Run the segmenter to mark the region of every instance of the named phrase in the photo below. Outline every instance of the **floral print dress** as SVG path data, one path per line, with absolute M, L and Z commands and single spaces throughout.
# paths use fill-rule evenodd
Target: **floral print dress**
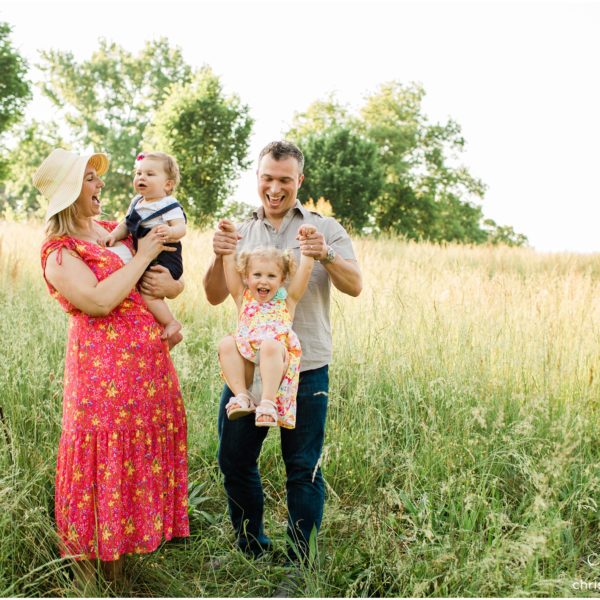
M 61 543 L 61 555 L 108 561 L 118 559 L 122 554 L 152 552 L 166 538 L 189 536 L 187 504 L 187 447 L 186 418 L 177 376 L 169 354 L 166 341 L 159 339 L 162 331 L 135 288 L 107 317 L 92 317 L 75 308 L 47 282 L 51 294 L 69 315 L 68 336 L 65 364 L 62 431 L 58 449 L 55 499 L 55 515 Z M 61 262 L 63 253 L 68 252 L 84 261 L 100 282 L 123 265 L 122 260 L 112 251 L 92 243 L 67 237 L 49 239 L 42 246 L 41 259 L 44 272 L 49 253 L 56 251 L 51 259 Z M 117 223 L 99 222 L 110 232 Z
M 292 327 L 292 320 L 286 304 L 287 291 L 282 286 L 271 300 L 267 302 L 257 302 L 247 287 L 244 291 L 237 330 L 234 336 L 238 350 L 243 357 L 256 364 L 258 353 L 262 340 L 268 338 L 277 340 L 285 346 L 288 352 L 289 363 L 280 385 L 275 399 L 278 415 L 278 425 L 285 428 L 294 429 L 296 421 L 296 397 L 298 388 L 301 353 L 301 346 L 298 338 Z

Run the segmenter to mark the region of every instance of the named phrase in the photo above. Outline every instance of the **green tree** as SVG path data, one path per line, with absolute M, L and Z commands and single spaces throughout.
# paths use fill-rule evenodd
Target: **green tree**
M 369 167 L 377 180 L 382 169 L 385 180 L 378 194 L 367 204 L 361 204 L 363 210 L 370 210 L 370 220 L 378 230 L 398 232 L 411 239 L 481 243 L 507 236 L 516 244 L 524 237 L 506 229 L 484 224 L 480 203 L 485 193 L 485 184 L 474 176 L 459 162 L 465 143 L 460 126 L 451 119 L 444 123 L 430 123 L 423 112 L 422 105 L 425 94 L 423 87 L 417 84 L 406 85 L 393 81 L 384 84 L 367 98 L 356 116 L 330 96 L 324 101 L 313 102 L 306 111 L 295 115 L 286 137 L 298 142 L 307 155 L 307 175 L 304 194 L 316 197 L 324 196 L 331 200 L 336 216 L 341 212 L 332 191 L 324 191 L 336 186 L 326 178 L 339 179 L 340 163 L 346 166 L 344 184 L 347 189 L 358 186 L 368 172 L 360 163 L 361 158 L 348 152 L 341 137 L 336 146 L 332 145 L 332 131 L 345 129 L 352 132 L 356 138 L 369 141 L 377 151 Z M 311 162 L 319 165 L 318 174 L 310 171 Z
M 336 100 L 334 95 L 330 94 L 327 99 L 323 101 L 319 100 L 313 102 L 305 112 L 296 113 L 293 118 L 292 123 L 286 134 L 286 138 L 297 143 L 304 139 L 311 134 L 318 134 L 323 131 L 336 127 L 348 127 L 352 126 L 352 119 L 347 108 L 342 105 Z
M 111 160 L 111 168 L 104 194 L 106 208 L 110 214 L 122 214 L 127 208 L 132 192 L 132 176 L 135 158 L 140 149 L 143 133 L 154 113 L 169 95 L 172 85 L 191 81 L 192 68 L 184 62 L 180 49 L 170 47 L 166 38 L 147 43 L 138 54 L 134 55 L 115 43 L 100 40 L 98 49 L 89 60 L 77 62 L 72 53 L 52 50 L 43 52 L 41 68 L 45 75 L 41 90 L 51 100 L 70 127 L 75 146 L 91 148 L 109 153 Z
M 31 96 L 30 84 L 26 77 L 27 73 L 27 63 L 12 46 L 10 39 L 11 27 L 6 23 L 0 23 L 0 71 L 2 75 L 0 79 L 0 133 L 5 132 L 22 117 L 25 107 Z
M 219 79 L 210 68 L 205 66 L 196 75 L 191 83 L 174 86 L 168 98 L 154 116 L 152 123 L 144 135 L 145 144 L 149 147 L 158 148 L 173 155 L 178 161 L 181 172 L 181 182 L 177 195 L 184 205 L 188 217 L 199 223 L 206 222 L 209 217 L 219 212 L 232 189 L 233 182 L 240 172 L 249 166 L 247 155 L 253 121 L 249 115 L 249 108 L 242 104 L 236 95 L 225 96 Z
M 514 228 L 510 226 L 505 226 L 497 225 L 493 219 L 485 219 L 484 223 L 487 233 L 487 242 L 493 245 L 524 246 L 528 245 L 528 239 L 525 235 L 515 232 Z
M 7 159 L 8 175 L 3 189 L 0 193 L 0 211 L 5 217 L 12 216 L 18 218 L 43 217 L 47 207 L 47 201 L 33 186 L 31 179 L 34 172 L 54 148 L 67 146 L 60 136 L 54 124 L 46 125 L 34 121 L 16 130 L 15 137 L 18 141 L 17 145 L 8 154 Z
M 366 135 L 379 146 L 381 159 L 386 169 L 385 199 L 378 204 L 375 219 L 380 228 L 397 230 L 410 238 L 438 241 L 458 241 L 480 243 L 487 239 L 485 231 L 481 228 L 482 212 L 478 203 L 483 197 L 486 188 L 481 180 L 474 178 L 458 160 L 465 143 L 459 124 L 452 120 L 443 124 L 429 123 L 422 110 L 422 103 L 425 93 L 423 87 L 417 84 L 403 85 L 397 82 L 390 82 L 382 85 L 378 91 L 369 97 L 361 112 Z
M 7 131 L 21 119 L 25 108 L 31 97 L 31 87 L 27 77 L 28 66 L 23 57 L 13 48 L 10 38 L 11 29 L 10 25 L 0 21 L 0 135 Z M 5 150 L 0 157 L 0 183 L 8 178 L 9 161 Z
M 383 169 L 379 161 L 377 146 L 373 142 L 354 132 L 350 128 L 335 125 L 318 134 L 312 133 L 295 140 L 302 149 L 305 156 L 305 180 L 299 192 L 299 198 L 304 203 L 310 198 L 316 201 L 321 196 L 329 201 L 335 215 L 345 226 L 359 231 L 368 224 L 373 202 L 379 197 L 384 184 Z

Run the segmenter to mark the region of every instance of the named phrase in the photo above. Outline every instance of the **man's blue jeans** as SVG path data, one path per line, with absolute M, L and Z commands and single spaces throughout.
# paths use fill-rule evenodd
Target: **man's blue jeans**
M 295 429 L 280 428 L 282 454 L 287 474 L 288 535 L 303 556 L 308 553 L 308 543 L 312 530 L 318 531 L 322 519 L 325 494 L 324 483 L 319 465 L 323 445 L 328 399 L 328 365 L 318 369 L 301 372 L 297 397 L 297 416 Z M 218 421 L 219 439 L 219 465 L 224 475 L 224 484 L 228 499 L 229 512 L 241 549 L 255 555 L 271 548 L 271 542 L 264 532 L 263 518 L 264 496 L 257 462 L 263 442 L 270 428 L 255 427 L 253 414 L 234 421 L 227 420 L 225 405 L 233 394 L 226 385 L 221 396 Z M 291 556 L 296 555 L 291 547 Z

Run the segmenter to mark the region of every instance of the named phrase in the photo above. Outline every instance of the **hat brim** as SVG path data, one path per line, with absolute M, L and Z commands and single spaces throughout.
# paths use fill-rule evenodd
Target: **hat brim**
M 48 206 L 45 219 L 46 223 L 54 216 L 72 205 L 80 195 L 86 168 L 89 163 L 95 169 L 98 176 L 104 175 L 108 170 L 110 162 L 108 156 L 103 153 L 95 153 L 76 157 L 65 176 L 58 186 L 48 199 Z M 39 168 L 41 170 L 45 163 Z

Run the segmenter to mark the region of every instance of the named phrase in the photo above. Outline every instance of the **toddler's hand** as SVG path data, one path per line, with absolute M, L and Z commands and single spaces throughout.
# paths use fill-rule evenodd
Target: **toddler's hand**
M 317 232 L 317 228 L 312 225 L 303 225 L 299 227 L 296 239 L 301 240 L 306 240 L 309 236 L 313 235 Z
M 237 241 L 242 238 L 237 231 L 234 224 L 228 219 L 221 219 L 217 225 L 217 229 L 213 237 L 213 250 L 216 256 L 221 256 L 232 255 L 236 253 Z
M 236 230 L 235 226 L 232 221 L 226 218 L 224 218 L 219 221 L 218 225 L 218 229 L 223 232 L 232 233 L 236 232 Z

